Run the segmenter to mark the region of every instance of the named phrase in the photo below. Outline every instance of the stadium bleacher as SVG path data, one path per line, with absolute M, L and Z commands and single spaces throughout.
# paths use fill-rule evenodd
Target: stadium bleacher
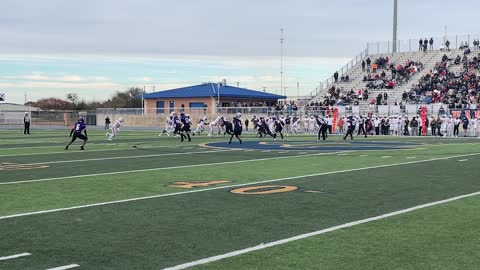
M 376 74 L 369 73 L 380 78 L 375 81 L 365 81 L 365 77 L 369 78 L 368 74 L 368 64 L 365 64 L 365 71 L 362 67 L 362 61 L 360 61 L 347 72 L 335 83 L 334 81 L 323 91 L 314 96 L 308 104 L 311 106 L 322 105 L 336 106 L 351 105 L 357 105 L 361 107 L 367 107 L 378 102 L 376 98 L 380 94 L 388 93 L 388 99 L 385 103 L 390 105 L 402 103 L 402 96 L 404 92 L 409 92 L 425 76 L 435 69 L 437 63 L 441 61 L 444 56 L 450 59 L 459 55 L 463 55 L 463 50 L 452 50 L 448 51 L 440 50 L 401 52 L 402 53 L 374 54 L 365 56 L 364 61 L 370 58 L 372 67 L 375 62 L 378 66 Z M 396 77 L 401 79 L 389 85 L 392 77 L 391 72 L 391 65 L 406 71 L 406 66 L 410 66 L 407 76 L 399 76 L 398 71 Z M 452 72 L 459 72 L 460 67 L 454 66 Z M 381 80 L 383 71 L 385 74 L 385 80 Z M 381 63 L 388 58 L 388 64 Z M 340 79 L 348 76 L 348 81 Z M 385 104 L 384 99 L 380 104 Z M 410 72 L 412 68 L 416 72 Z M 371 87 L 366 87 L 369 83 Z M 418 102 L 422 103 L 422 98 Z M 373 72 L 372 68 L 369 69 Z

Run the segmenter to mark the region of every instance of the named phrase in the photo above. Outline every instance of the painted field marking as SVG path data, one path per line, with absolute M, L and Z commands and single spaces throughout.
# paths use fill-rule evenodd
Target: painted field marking
M 69 264 L 71 265 L 67 265 L 53 268 L 45 269 L 48 270 L 64 270 L 76 268 L 81 266 L 77 264 Z
M 23 147 L 5 148 L 0 148 L 0 150 L 12 150 L 27 149 L 48 148 L 54 148 L 61 147 L 67 144 L 67 142 L 63 143 L 60 143 L 56 145 L 46 146 Z M 130 144 L 126 143 L 117 143 L 119 144 L 111 143 L 90 143 L 89 146 L 98 146 L 102 145 L 115 146 L 121 145 L 120 146 L 126 145 L 124 146 L 130 146 L 134 145 L 134 143 Z M 186 146 L 184 145 L 181 145 L 177 146 L 153 146 L 150 148 L 181 148 Z M 126 148 L 125 149 L 121 149 L 121 150 L 132 149 L 130 148 Z M 112 150 L 118 150 L 116 149 L 109 149 Z M 100 150 L 96 150 L 94 151 L 99 151 Z M 61 153 L 65 153 L 63 152 L 58 152 Z M 95 150 L 92 150 L 89 152 L 93 151 Z M 156 142 L 151 142 L 154 143 Z M 14 156 L 16 155 L 11 155 Z
M 417 158 L 415 157 L 407 157 L 406 159 L 408 160 Z
M 118 157 L 98 158 L 89 159 L 67 160 L 57 161 L 47 162 L 35 163 L 21 164 L 26 166 L 37 165 L 55 164 L 68 163 L 86 162 L 93 161 L 115 160 L 124 159 L 146 158 L 151 157 L 173 156 L 180 155 L 198 154 L 211 153 L 213 153 L 231 151 L 236 151 L 234 150 L 229 149 L 227 150 L 213 150 L 209 151 L 189 152 L 170 153 L 158 154 L 145 155 L 131 156 Z
M 132 173 L 145 172 L 167 170 L 172 169 L 176 169 L 197 167 L 210 166 L 230 164 L 234 164 L 250 162 L 259 161 L 265 161 L 282 159 L 289 158 L 297 158 L 318 156 L 322 156 L 341 153 L 339 152 L 333 152 L 329 153 L 319 153 L 304 155 L 291 155 L 279 157 L 273 157 L 253 159 L 242 160 L 211 163 L 196 164 L 190 165 L 185 165 L 166 167 L 147 169 L 143 169 L 124 171 L 103 173 L 91 174 L 70 176 L 50 178 L 32 180 L 28 180 L 11 182 L 0 182 L 0 185 L 9 185 L 40 182 L 59 180 L 80 178 L 89 177 L 103 176 L 108 175 L 114 175 Z M 346 150 L 342 152 L 347 152 Z
M 20 258 L 21 257 L 29 256 L 33 255 L 30 253 L 25 253 L 27 252 L 23 253 L 2 257 L 0 257 L 0 261 L 4 261 L 12 259 Z
M 304 155 L 308 153 L 309 152 L 301 152 L 296 154 L 300 155 Z
M 480 153 L 473 153 L 471 154 L 459 155 L 447 157 L 433 158 L 424 160 L 420 160 L 405 162 L 373 166 L 327 172 L 318 173 L 305 175 L 288 177 L 276 179 L 247 183 L 228 185 L 203 189 L 163 194 L 120 200 L 105 202 L 84 205 L 61 208 L 17 214 L 4 216 L 0 216 L 0 220 L 15 218 L 19 217 L 36 215 L 50 213 L 80 209 L 121 203 L 132 202 L 150 199 L 175 196 L 194 193 L 223 189 L 246 186 L 290 180 L 320 176 L 337 174 L 340 173 L 345 173 L 357 171 L 369 170 L 379 168 L 385 168 L 405 165 L 422 163 L 441 160 L 445 160 L 462 157 L 471 156 L 478 156 Z M 282 158 L 291 158 L 298 157 L 300 156 L 290 156 Z M 188 165 L 187 167 L 192 167 L 192 165 Z M 281 158 L 275 158 L 280 160 Z M 267 158 L 262 160 L 268 160 Z M 239 162 L 236 161 L 232 163 Z
M 393 156 L 383 156 L 380 158 L 391 158 Z
M 264 153 L 268 153 L 272 151 L 270 150 L 264 150 L 260 152 Z
M 338 156 L 345 156 L 349 154 L 347 154 L 341 153 L 343 154 L 338 154 Z
M 363 154 L 365 155 L 360 155 L 360 157 L 367 157 L 369 155 Z
M 460 162 L 464 162 L 469 160 L 467 159 L 463 159 L 461 160 L 457 160 Z
M 285 244 L 290 242 L 312 237 L 343 229 L 349 228 L 354 226 L 376 221 L 403 214 L 426 208 L 459 200 L 475 196 L 480 195 L 480 192 L 476 192 L 439 201 L 428 203 L 381 215 L 351 222 L 328 228 L 308 233 L 303 234 L 288 238 L 279 240 L 264 244 L 261 244 L 256 246 L 235 251 L 190 262 L 172 267 L 165 268 L 162 270 L 179 270 L 220 260 L 241 255 L 247 253 L 272 247 Z

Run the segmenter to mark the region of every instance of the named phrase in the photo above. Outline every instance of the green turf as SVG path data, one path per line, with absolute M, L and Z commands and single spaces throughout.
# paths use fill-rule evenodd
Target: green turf
M 418 205 L 480 190 L 476 165 L 480 158 L 480 145 L 473 139 L 416 138 L 380 137 L 359 140 L 416 142 L 421 149 L 382 151 L 354 151 L 343 155 L 322 153 L 318 151 L 290 151 L 286 153 L 238 150 L 217 152 L 222 150 L 196 146 L 201 143 L 225 140 L 221 138 L 194 137 L 194 143 L 180 145 L 177 139 L 157 136 L 156 132 L 125 132 L 112 144 L 106 144 L 101 131 L 90 132 L 93 142 L 86 152 L 61 150 L 65 131 L 40 131 L 36 142 L 22 144 L 11 131 L 1 132 L 0 161 L 25 164 L 49 162 L 50 168 L 1 172 L 0 181 L 9 185 L 0 185 L 0 216 L 24 213 L 155 195 L 166 195 L 187 190 L 169 186 L 175 181 L 195 181 L 228 180 L 228 183 L 193 189 L 200 192 L 27 216 L 0 220 L 0 229 L 4 235 L 0 244 L 0 256 L 30 251 L 34 256 L 0 263 L 0 269 L 41 269 L 78 262 L 83 269 L 159 269 L 272 241 Z M 213 269 L 282 269 L 270 259 L 282 246 L 252 254 L 212 264 Z M 238 195 L 230 193 L 228 188 L 201 191 L 216 187 L 254 183 L 292 177 L 294 178 L 266 184 L 297 186 L 297 191 L 267 195 Z M 306 252 L 296 259 L 294 254 L 277 260 L 290 269 L 317 269 L 318 261 L 308 261 L 307 256 L 319 256 L 316 252 L 321 246 L 318 242 L 310 246 L 306 243 Z M 390 253 L 400 257 L 391 269 L 400 269 L 398 265 L 412 257 L 410 269 L 435 269 L 434 256 L 446 255 L 435 250 L 423 261 L 392 246 Z M 367 261 L 358 268 L 353 268 L 351 263 L 340 264 L 327 251 L 325 257 L 333 258 L 328 269 L 390 269 L 381 266 L 390 259 L 377 258 L 380 268 L 373 268 Z M 14 183 L 19 181 L 36 180 L 71 176 L 77 177 L 30 183 Z M 297 136 L 286 139 L 314 143 L 311 137 Z M 359 251 L 346 258 L 361 260 L 363 252 Z M 350 239 L 366 241 L 361 234 L 355 233 Z M 466 225 L 476 222 L 465 215 Z M 396 233 L 397 227 L 390 227 L 384 230 Z M 476 242 L 470 241 L 465 247 L 475 247 Z M 328 142 L 341 141 L 338 137 L 331 137 Z M 412 218 L 407 218 L 421 224 L 422 218 Z M 41 143 L 50 136 L 54 142 Z M 333 252 L 333 243 L 326 247 Z M 388 167 L 363 169 L 383 165 Z M 111 157 L 122 157 L 122 159 L 104 159 Z M 256 140 L 247 135 L 245 140 Z M 478 263 L 478 259 L 472 259 L 472 263 Z M 99 174 L 93 177 L 84 174 Z M 358 250 L 363 246 L 353 245 Z M 142 150 L 131 146 L 141 146 Z
M 349 228 L 251 253 L 192 268 L 200 270 L 241 269 L 261 270 L 314 269 L 402 269 L 408 270 L 425 269 L 447 270 L 456 269 L 480 269 L 480 245 L 478 227 L 480 220 L 478 213 L 480 209 L 480 197 L 467 199 L 416 211 L 407 214 Z

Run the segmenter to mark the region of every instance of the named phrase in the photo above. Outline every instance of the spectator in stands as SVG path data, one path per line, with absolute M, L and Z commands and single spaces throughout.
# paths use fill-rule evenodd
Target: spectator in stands
M 423 42 L 422 38 L 420 38 L 419 43 L 419 51 L 422 51 L 423 49 Z
M 457 55 L 457 56 L 454 62 L 454 65 L 460 65 L 461 61 L 461 59 L 460 55 Z
M 430 50 L 433 50 L 433 45 L 434 41 L 433 38 L 430 38 L 429 43 L 430 46 Z
M 345 77 L 345 82 L 349 82 L 350 77 L 349 77 L 348 73 Z
M 372 72 L 375 74 L 378 68 L 378 64 L 377 63 L 373 63 L 372 66 Z
M 365 60 L 363 60 L 361 65 L 362 67 L 362 72 L 365 72 L 365 68 L 366 64 Z
M 402 100 L 406 101 L 408 98 L 408 94 L 405 89 L 404 92 L 402 95 Z
M 450 41 L 448 40 L 446 40 L 445 44 L 447 51 L 450 51 L 450 46 L 449 48 L 450 44 Z
M 428 41 L 425 37 L 423 44 L 423 48 L 424 52 L 426 52 L 428 47 Z
M 387 92 L 384 92 L 383 97 L 385 101 L 388 100 L 388 96 Z
M 338 78 L 339 76 L 338 72 L 335 72 L 334 74 L 334 78 L 336 84 L 338 82 Z
M 440 105 L 439 112 L 439 116 L 441 116 L 445 114 L 445 110 L 442 105 L 441 107 Z
M 370 71 L 371 66 L 371 62 L 372 62 L 369 56 L 366 61 L 367 67 L 367 72 Z

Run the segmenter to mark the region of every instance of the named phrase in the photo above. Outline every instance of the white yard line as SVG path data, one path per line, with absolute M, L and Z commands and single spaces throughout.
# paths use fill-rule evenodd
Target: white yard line
M 27 256 L 31 256 L 31 254 L 29 253 L 19 253 L 21 254 L 9 255 L 11 256 L 0 257 L 0 261 L 4 261 L 18 258 Z
M 137 201 L 166 197 L 195 193 L 204 192 L 214 190 L 225 189 L 242 186 L 249 186 L 259 184 L 269 183 L 290 180 L 328 175 L 358 171 L 369 170 L 379 168 L 385 168 L 397 166 L 422 163 L 456 158 L 470 156 L 475 156 L 480 155 L 480 153 L 472 153 L 474 154 L 457 155 L 448 157 L 434 158 L 423 160 L 412 161 L 381 165 L 334 171 L 297 176 L 261 181 L 255 182 L 221 186 L 209 188 L 164 194 L 163 194 L 120 200 L 105 202 L 84 205 L 69 207 L 48 210 L 24 213 L 4 216 L 0 216 L 0 220 L 15 218 L 25 216 L 29 216 L 49 213 L 72 210 L 100 206 Z M 299 157 L 301 156 L 291 156 L 283 158 L 290 158 Z M 263 159 L 264 160 L 268 160 L 271 158 Z M 282 158 L 274 158 L 278 160 Z M 193 167 L 190 165 L 186 167 Z M 237 161 L 232 163 L 239 162 Z
M 27 156 L 45 155 L 56 154 L 65 154 L 80 153 L 80 151 L 67 151 L 63 150 L 63 151 L 54 152 L 38 153 L 32 153 L 16 154 L 0 155 L 0 157 L 8 157 Z M 113 149 L 106 149 L 88 150 L 85 152 L 102 152 L 126 150 L 136 150 L 138 151 L 139 150 L 131 147 L 128 148 L 124 148 L 118 149 L 119 148 Z
M 369 155 L 360 155 L 360 157 L 367 157 Z
M 369 218 L 359 220 L 328 228 L 287 238 L 264 244 L 263 243 L 259 245 L 223 254 L 194 261 L 168 268 L 164 268 L 163 270 L 179 270 L 220 260 L 263 249 L 285 244 L 290 242 L 312 237 L 339 230 L 349 228 L 354 226 L 376 221 L 403 214 L 426 208 L 459 200 L 475 196 L 480 195 L 480 191 L 443 200 L 420 205 L 389 213 Z
M 391 158 L 393 156 L 383 156 L 380 158 Z
M 47 146 L 40 146 L 26 147 L 22 147 L 4 148 L 0 147 L 0 150 L 11 150 L 28 149 L 49 148 L 56 148 L 60 147 L 61 148 L 65 146 L 68 142 L 64 142 L 66 143 L 59 143 L 55 145 Z M 105 145 L 112 146 L 124 146 L 122 145 L 128 146 L 132 146 L 136 144 L 134 143 L 150 143 L 148 142 L 135 142 L 127 143 L 129 142 L 125 142 L 121 143 L 90 143 L 86 145 L 89 146 L 101 146 Z M 152 148 L 178 148 L 185 147 L 188 145 L 180 145 L 176 146 L 149 146 Z M 155 141 L 151 141 L 151 143 L 155 143 Z M 147 146 L 144 147 L 147 148 Z
M 157 171 L 175 169 L 188 168 L 197 167 L 210 166 L 230 164 L 234 164 L 250 162 L 261 161 L 275 160 L 289 158 L 296 158 L 316 156 L 322 156 L 326 155 L 337 154 L 341 152 L 332 152 L 330 153 L 318 153 L 306 155 L 301 155 L 296 156 L 292 155 L 279 157 L 263 158 L 243 160 L 211 163 L 196 164 L 166 167 L 147 169 L 132 170 L 115 172 L 100 173 L 94 174 L 79 175 L 60 177 L 40 179 L 19 181 L 9 182 L 0 182 L 0 186 L 3 185 L 9 185 L 40 182 L 69 179 L 83 178 L 86 177 L 95 177 L 100 176 L 113 175 L 142 172 Z M 226 149 L 221 151 L 227 151 Z
M 64 270 L 76 268 L 81 266 L 77 264 L 69 264 L 71 265 L 67 265 L 53 268 L 45 269 L 48 270 Z
M 460 162 L 464 162 L 469 160 L 467 159 L 463 159 L 461 160 L 457 160 Z
M 219 152 L 236 151 L 231 149 L 227 149 L 225 150 L 217 150 L 205 151 L 185 152 L 169 153 L 159 154 L 143 155 L 133 156 L 113 157 L 103 158 L 83 159 L 71 160 L 53 161 L 49 162 L 33 163 L 22 163 L 22 165 L 45 165 L 50 164 L 73 163 L 81 162 L 100 161 L 108 160 L 131 159 L 139 158 L 158 157 L 166 156 L 187 155 L 194 154 L 215 153 Z M 4 165 L 1 167 L 8 167 L 9 165 Z M 12 166 L 18 166 L 16 165 L 10 165 Z
M 407 157 L 406 159 L 408 160 L 417 158 L 415 157 Z

